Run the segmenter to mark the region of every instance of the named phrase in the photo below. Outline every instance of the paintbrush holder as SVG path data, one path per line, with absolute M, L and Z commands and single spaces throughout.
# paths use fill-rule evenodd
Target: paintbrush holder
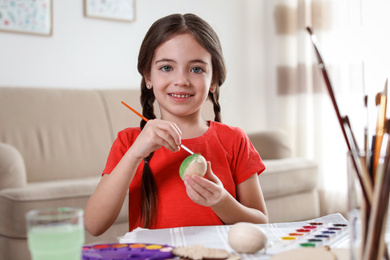
M 385 155 L 380 155 L 378 165 L 375 172 L 365 165 L 371 165 L 370 160 L 366 160 L 365 153 L 360 153 L 359 155 L 348 153 L 347 159 L 348 175 L 348 219 L 350 223 L 350 260 L 376 260 L 389 259 L 388 254 L 389 250 L 388 245 L 390 234 L 388 218 L 390 187 L 390 164 L 388 164 L 389 157 Z M 369 172 L 374 172 L 377 174 L 373 175 Z
M 363 215 L 362 217 L 362 212 L 365 212 L 364 207 L 364 201 L 362 197 L 362 191 L 360 183 L 354 166 L 352 161 L 352 157 L 349 151 L 347 155 L 348 189 L 348 203 L 348 215 L 350 238 L 350 260 L 361 260 L 362 242 L 363 244 L 362 236 L 364 227 L 362 223 Z M 358 156 L 364 156 L 363 154 Z

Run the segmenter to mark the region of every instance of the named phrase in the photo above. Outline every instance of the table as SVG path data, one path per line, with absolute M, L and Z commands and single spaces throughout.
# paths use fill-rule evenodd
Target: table
M 276 254 L 284 251 L 302 246 L 301 244 L 321 233 L 330 227 L 339 227 L 333 235 L 328 238 L 323 240 L 319 245 L 327 245 L 333 248 L 349 248 L 349 242 L 348 221 L 340 214 L 336 213 L 305 221 L 285 223 L 279 223 L 259 224 L 259 226 L 264 229 L 268 237 L 269 243 L 266 250 L 262 250 L 254 254 L 240 254 L 242 260 L 249 259 L 254 259 L 265 260 Z M 167 244 L 175 247 L 184 246 L 188 246 L 200 244 L 207 247 L 224 249 L 231 253 L 235 253 L 228 244 L 228 233 L 231 225 L 222 225 L 220 226 L 204 226 L 184 227 L 154 230 L 138 228 L 131 232 L 126 233 L 124 236 L 119 238 L 119 243 L 144 243 Z M 286 239 L 305 226 L 309 226 L 311 224 L 321 224 L 315 229 L 291 240 Z

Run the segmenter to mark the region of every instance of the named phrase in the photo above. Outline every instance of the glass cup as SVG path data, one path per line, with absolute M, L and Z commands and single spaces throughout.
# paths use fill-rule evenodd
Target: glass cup
M 358 177 L 358 173 L 357 173 L 352 160 L 353 159 L 352 155 L 349 151 L 347 164 L 348 168 L 348 217 L 350 224 L 350 260 L 358 260 L 372 256 L 369 255 L 374 251 L 381 254 L 384 253 L 383 249 L 379 251 L 380 245 L 374 245 L 378 247 L 370 250 L 372 251 L 367 251 L 367 240 L 369 240 L 369 225 L 371 225 L 370 218 L 375 216 L 370 216 L 372 212 L 372 207 L 375 207 L 374 203 L 378 201 L 379 197 L 376 198 L 373 194 L 373 205 L 371 205 L 371 211 L 367 211 L 370 207 L 367 205 L 363 195 L 362 187 L 365 181 L 363 175 L 367 177 L 365 186 L 372 185 L 372 179 L 367 168 L 368 163 L 367 158 L 363 152 L 359 153 L 356 158 L 362 168 L 361 173 L 363 173 L 364 166 L 366 168 L 366 172 Z M 383 155 L 380 155 L 377 169 L 383 170 L 383 163 L 385 159 Z M 389 242 L 388 237 L 385 236 L 385 242 Z M 388 229 L 389 226 L 385 221 L 386 227 L 381 227 Z M 383 204 L 380 200 L 378 205 Z M 385 209 L 384 205 L 379 206 Z M 384 217 L 388 216 L 388 211 L 387 213 Z M 390 248 L 386 248 L 387 252 Z M 371 183 L 367 183 L 368 180 Z
M 26 215 L 27 232 L 28 246 L 33 260 L 81 260 L 82 247 L 85 240 L 84 235 L 84 226 L 83 217 L 84 213 L 82 209 L 70 208 L 63 207 L 65 208 L 51 208 L 29 211 Z
M 362 192 L 355 167 L 354 167 L 352 154 L 348 151 L 347 158 L 347 163 L 348 185 L 348 220 L 350 224 L 349 233 L 350 231 L 350 260 L 361 260 L 362 238 Z M 359 158 L 364 158 L 364 155 L 360 155 Z

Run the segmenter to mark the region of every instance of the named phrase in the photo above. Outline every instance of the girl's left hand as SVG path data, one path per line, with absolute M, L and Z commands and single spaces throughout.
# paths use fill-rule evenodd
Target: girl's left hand
M 211 163 L 207 160 L 207 170 L 205 175 L 206 179 L 197 175 L 187 176 L 185 177 L 185 181 L 186 191 L 191 200 L 200 205 L 210 207 L 217 204 L 225 195 L 227 192 L 224 188 L 222 183 L 215 174 L 211 171 Z

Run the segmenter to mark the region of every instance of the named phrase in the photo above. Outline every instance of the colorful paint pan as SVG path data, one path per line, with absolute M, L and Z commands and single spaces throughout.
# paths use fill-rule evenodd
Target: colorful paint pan
M 313 230 L 307 229 L 297 229 L 296 232 L 303 233 L 309 233 Z
M 137 243 L 139 244 L 130 244 L 129 247 L 132 248 L 143 248 L 147 245 L 143 244 L 141 244 Z
M 317 227 L 312 225 L 308 225 L 310 226 L 303 226 L 304 229 L 308 229 L 312 230 L 317 229 Z
M 112 248 L 125 248 L 126 247 L 127 249 L 128 245 L 126 244 L 116 244 L 112 245 Z
M 330 238 L 330 236 L 326 235 L 316 235 L 313 237 L 325 240 L 329 240 Z
M 282 240 L 296 240 L 296 237 L 290 236 L 284 236 L 286 237 L 281 237 Z
M 311 243 L 317 243 L 315 244 L 319 245 L 323 243 L 323 240 L 321 239 L 315 238 L 310 239 L 306 240 Z
M 314 243 L 310 243 L 309 242 L 305 243 L 301 243 L 300 246 L 303 247 L 314 247 L 318 246 Z
M 305 234 L 301 233 L 289 233 L 289 236 L 300 237 L 298 236 L 302 236 Z
M 334 231 L 322 231 L 322 234 L 327 235 L 331 237 L 335 236 L 336 234 L 336 232 Z
M 164 246 L 160 245 L 158 245 L 152 244 L 154 245 L 149 245 L 145 247 L 145 249 L 152 250 L 160 249 Z
M 320 222 L 310 222 L 309 225 L 317 226 L 321 226 L 324 224 Z
M 339 227 L 330 227 L 326 229 L 329 229 L 327 230 L 334 231 L 342 231 L 343 229 Z
M 346 224 L 333 224 L 333 227 L 340 228 L 344 229 L 348 227 L 348 225 Z
M 98 244 L 100 245 L 95 245 L 94 244 L 93 249 L 99 249 L 97 250 L 105 249 L 110 247 L 110 245 L 106 244 Z
M 338 227 L 346 227 L 349 225 L 345 224 L 333 224 L 333 226 Z

